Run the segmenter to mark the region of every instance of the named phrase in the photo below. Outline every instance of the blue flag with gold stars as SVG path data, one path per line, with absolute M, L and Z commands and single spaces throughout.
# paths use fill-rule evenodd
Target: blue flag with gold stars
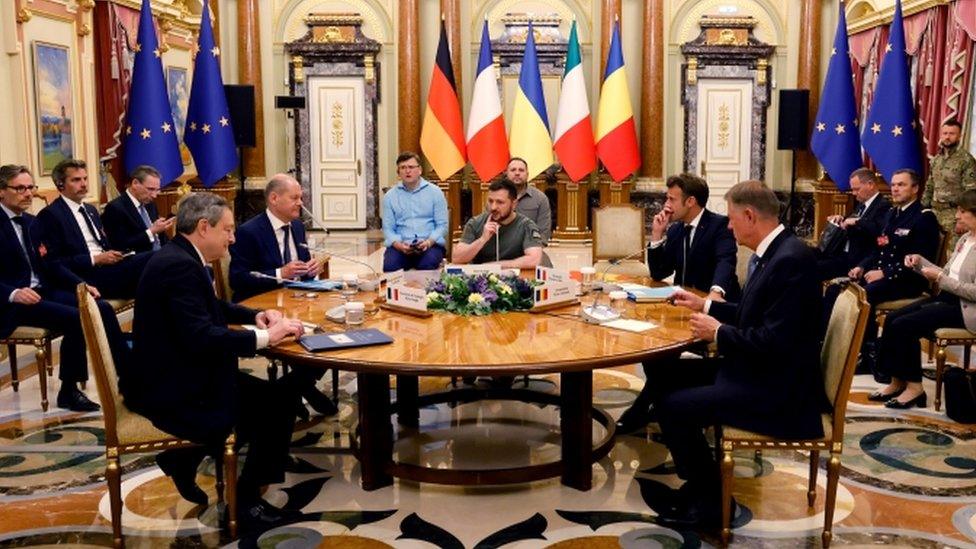
M 238 156 L 220 70 L 219 58 L 220 52 L 214 41 L 209 11 L 208 2 L 204 2 L 201 24 L 184 134 L 184 141 L 192 153 L 199 177 L 205 186 L 209 187 L 235 169 L 238 164 Z
M 845 14 L 845 5 L 842 1 L 839 6 L 840 12 L 830 60 L 811 139 L 811 149 L 839 190 L 848 191 L 851 172 L 863 166 L 858 128 L 856 127 L 857 117 Z
M 894 16 L 873 99 L 862 133 L 862 142 L 865 149 L 886 181 L 890 182 L 894 171 L 906 168 L 913 169 L 921 175 L 923 171 L 920 149 L 915 130 L 915 115 L 906 50 L 901 4 L 900 0 L 896 4 Z
M 141 165 L 151 165 L 160 172 L 163 187 L 183 174 L 183 164 L 181 158 L 161 63 L 161 54 L 153 22 L 149 0 L 142 0 L 134 62 L 125 127 L 124 154 L 124 168 L 128 174 Z

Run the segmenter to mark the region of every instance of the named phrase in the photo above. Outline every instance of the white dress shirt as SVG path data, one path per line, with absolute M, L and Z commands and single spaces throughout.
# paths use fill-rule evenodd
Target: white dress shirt
M 125 193 L 129 198 L 132 202 L 138 213 L 144 206 L 136 197 L 132 195 L 129 189 L 126 189 Z M 144 231 L 147 236 L 151 244 L 156 242 L 156 235 L 148 228 Z M 148 209 L 147 211 L 147 217 L 148 215 Z M 140 220 L 142 219 L 140 214 Z
M 99 254 L 105 251 L 102 247 L 98 235 L 93 234 L 89 228 L 84 216 L 79 210 L 82 206 L 82 204 L 75 202 L 63 195 L 61 195 L 66 204 L 70 209 L 81 232 L 84 238 L 90 254 L 91 261 L 93 267 L 95 263 L 94 257 Z M 92 224 L 96 222 L 93 219 Z
M 284 258 L 284 247 L 286 244 L 289 248 L 292 260 L 298 260 L 298 255 L 293 233 L 290 229 L 289 233 L 289 238 L 287 244 L 284 241 L 284 233 L 281 228 L 285 226 L 290 226 L 290 222 L 286 222 L 282 221 L 273 214 L 270 209 L 266 209 L 266 213 L 272 226 L 280 255 Z M 277 278 L 282 278 L 282 269 L 278 268 L 275 272 Z

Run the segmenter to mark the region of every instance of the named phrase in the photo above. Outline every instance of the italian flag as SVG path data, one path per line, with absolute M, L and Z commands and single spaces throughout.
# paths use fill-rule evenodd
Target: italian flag
M 567 56 L 558 106 L 555 134 L 554 149 L 567 175 L 575 182 L 589 175 L 597 166 L 595 145 L 577 34 L 576 23 L 574 20 L 569 38 Z

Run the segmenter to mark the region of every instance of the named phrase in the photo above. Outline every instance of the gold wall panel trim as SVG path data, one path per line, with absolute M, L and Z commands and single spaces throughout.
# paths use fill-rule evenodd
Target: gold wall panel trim
M 549 18 L 554 12 L 561 22 L 559 29 L 562 36 L 568 36 L 574 18 L 577 22 L 577 29 L 579 40 L 581 45 L 592 43 L 592 31 L 593 23 L 591 11 L 586 9 L 577 2 L 568 2 L 556 0 L 543 0 L 538 2 L 551 8 L 551 12 L 532 14 L 533 21 L 542 18 Z M 471 14 L 471 37 L 480 41 L 481 31 L 483 23 L 486 17 L 489 23 L 489 31 L 491 35 L 496 37 L 501 34 L 503 26 L 502 19 L 506 17 L 506 13 L 519 13 L 525 10 L 519 6 L 524 0 L 502 0 L 495 2 L 486 2 Z
M 319 16 L 333 18 L 328 13 L 336 10 L 328 5 L 335 3 L 331 0 L 316 1 L 312 0 L 291 0 L 281 7 L 274 16 L 274 22 L 275 34 L 273 39 L 276 45 L 297 40 L 305 35 L 308 31 L 307 18 L 311 16 Z M 350 12 L 342 12 L 352 17 L 362 18 L 363 24 L 362 29 L 365 36 L 386 44 L 391 43 L 394 30 L 392 21 L 386 7 L 375 2 L 366 0 L 345 0 Z
M 786 36 L 782 16 L 776 6 L 765 0 L 704 0 L 686 2 L 673 16 L 671 24 L 670 40 L 672 44 L 681 44 L 689 42 L 698 37 L 701 31 L 699 23 L 704 15 L 717 15 L 719 6 L 733 5 L 739 10 L 738 15 L 727 19 L 738 20 L 746 16 L 752 16 L 757 22 L 754 32 L 756 38 L 766 43 L 777 46 L 786 46 Z
M 894 4 L 878 11 L 871 2 L 853 3 L 848 10 L 848 14 L 866 5 L 872 8 L 871 12 L 861 17 L 847 20 L 848 34 L 854 34 L 874 27 L 891 24 L 894 14 Z M 942 5 L 950 4 L 953 0 L 906 0 L 902 6 L 904 17 Z

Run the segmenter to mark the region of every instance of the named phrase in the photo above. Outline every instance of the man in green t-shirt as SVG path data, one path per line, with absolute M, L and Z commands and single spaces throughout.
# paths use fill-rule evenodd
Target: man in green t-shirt
M 544 243 L 539 230 L 533 221 L 515 211 L 517 192 L 515 185 L 508 178 L 493 182 L 489 187 L 487 210 L 467 222 L 459 242 L 454 248 L 451 259 L 453 263 L 462 264 L 500 263 L 502 268 L 533 268 L 539 265 L 551 267 L 549 259 L 543 252 Z

